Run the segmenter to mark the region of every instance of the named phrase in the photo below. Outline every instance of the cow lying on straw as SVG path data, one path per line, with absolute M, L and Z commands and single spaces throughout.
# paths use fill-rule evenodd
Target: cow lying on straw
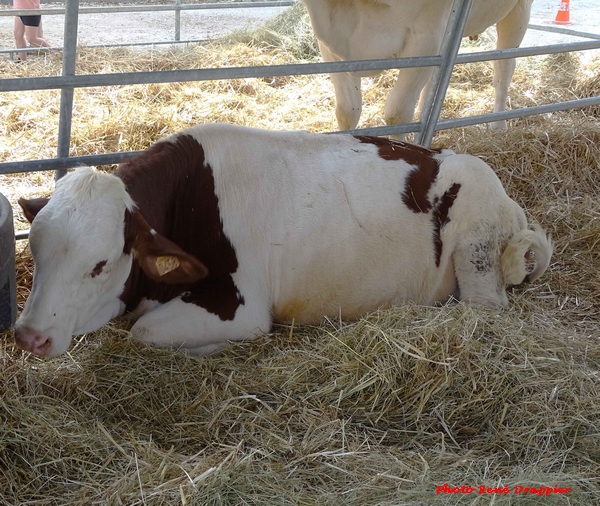
M 508 305 L 505 286 L 536 280 L 548 267 L 552 251 L 551 242 L 539 227 L 529 231 L 523 210 L 508 197 L 495 173 L 480 159 L 446 150 L 437 151 L 381 138 L 268 131 L 222 124 L 209 124 L 190 128 L 163 140 L 121 166 L 114 175 L 81 167 L 58 181 L 52 199 L 19 200 L 27 218 L 32 222 L 30 244 L 35 263 L 33 289 L 14 331 L 19 347 L 41 356 L 54 357 L 67 351 L 73 335 L 94 331 L 119 315 L 129 314 L 137 320 L 132 329 L 133 337 L 154 345 L 188 349 L 192 353 L 212 353 L 231 341 L 249 339 L 270 329 L 272 322 L 318 323 L 325 317 L 355 319 L 369 311 L 410 301 L 427 305 L 453 298 L 496 307 Z
M 325 61 L 340 61 L 437 55 L 440 51 L 442 40 L 452 5 L 452 0 L 303 0 L 308 10 L 312 26 L 319 43 L 322 56 Z M 498 32 L 497 49 L 515 48 L 521 44 L 529 22 L 532 0 L 474 0 L 463 35 L 475 36 L 495 24 Z M 433 71 L 432 67 L 400 69 L 397 79 L 385 105 L 385 116 L 387 124 L 409 123 L 412 119 L 419 95 L 429 81 Z M 361 77 L 378 75 L 381 71 L 358 72 L 330 74 L 336 97 L 336 114 L 340 130 L 354 129 L 358 123 L 362 109 L 361 86 Z M 505 111 L 509 85 L 515 68 L 514 58 L 494 61 L 495 112 Z M 493 122 L 491 127 L 506 131 L 506 120 Z

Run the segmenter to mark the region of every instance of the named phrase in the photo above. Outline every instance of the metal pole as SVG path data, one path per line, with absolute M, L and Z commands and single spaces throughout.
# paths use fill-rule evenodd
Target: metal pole
M 454 0 L 451 12 L 442 43 L 442 62 L 435 72 L 430 85 L 421 114 L 422 129 L 415 142 L 429 148 L 431 143 L 451 76 L 473 0 Z
M 180 31 L 181 15 L 181 11 L 178 7 L 175 11 L 175 32 L 174 37 L 176 41 L 180 41 Z M 176 0 L 176 6 L 178 6 L 181 4 L 181 0 Z
M 78 26 L 79 0 L 66 0 L 65 11 L 64 40 L 62 74 L 64 76 L 71 76 L 75 75 L 77 44 Z M 59 118 L 57 158 L 64 158 L 69 156 L 74 92 L 74 87 L 64 87 L 61 92 L 61 96 Z M 67 173 L 67 169 L 60 169 L 55 172 L 55 179 L 62 177 Z

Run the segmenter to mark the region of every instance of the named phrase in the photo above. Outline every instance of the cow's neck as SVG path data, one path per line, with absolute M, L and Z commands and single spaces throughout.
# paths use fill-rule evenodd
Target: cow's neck
M 216 194 L 213 168 L 205 162 L 203 146 L 191 135 L 180 135 L 172 140 L 157 143 L 140 155 L 120 167 L 116 174 L 124 181 L 128 192 L 150 226 L 159 233 L 174 242 L 185 251 L 193 255 L 209 268 L 209 277 L 201 283 L 194 285 L 169 285 L 149 280 L 135 261 L 121 298 L 125 302 L 127 311 L 133 311 L 144 298 L 165 303 L 184 292 L 199 292 L 223 281 L 228 282 L 238 265 L 234 249 L 223 231 L 218 198 Z

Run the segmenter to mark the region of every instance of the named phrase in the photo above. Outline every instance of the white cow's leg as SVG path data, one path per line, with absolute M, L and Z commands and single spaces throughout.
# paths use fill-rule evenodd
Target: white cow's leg
M 509 306 L 500 266 L 500 253 L 499 248 L 500 238 L 492 231 L 484 236 L 477 234 L 469 234 L 461 239 L 454 251 L 453 256 L 454 269 L 459 289 L 460 299 L 466 302 L 496 308 Z
M 260 308 L 243 305 L 239 306 L 232 320 L 223 320 L 218 316 L 192 303 L 183 302 L 179 297 L 145 314 L 136 322 L 131 331 L 134 338 L 149 344 L 161 347 L 168 347 L 186 349 L 192 353 L 203 354 L 213 353 L 225 347 L 229 341 L 251 339 L 262 333 L 268 332 L 271 325 L 271 319 L 268 307 Z
M 431 85 L 431 79 L 429 79 L 423 87 L 420 94 L 418 101 L 418 105 L 416 115 L 416 117 L 421 118 L 421 117 L 425 103 L 428 92 Z
M 520 0 L 504 19 L 503 19 L 496 24 L 498 37 L 497 42 L 497 49 L 517 48 L 521 43 L 525 34 L 529 20 L 532 0 Z M 494 112 L 501 112 L 505 110 L 508 97 L 508 89 L 515 69 L 516 63 L 515 59 L 499 60 L 494 61 L 494 78 L 493 82 L 495 91 L 495 101 Z M 505 120 L 492 122 L 490 125 L 492 129 L 502 131 L 507 131 L 507 124 Z
M 415 112 L 415 107 L 420 96 L 424 97 L 421 93 L 430 80 L 433 73 L 433 68 L 408 68 L 399 70 L 397 80 L 386 101 L 384 112 L 386 123 L 390 125 L 408 123 L 412 122 Z M 438 54 L 441 41 L 441 34 L 432 34 L 428 37 L 411 36 L 407 39 L 401 56 L 424 56 Z M 405 135 L 392 136 L 404 140 Z M 419 103 L 419 114 L 423 104 Z
M 413 120 L 416 105 L 422 90 L 429 80 L 432 74 L 432 70 L 425 68 L 418 68 L 414 69 L 402 69 L 399 71 L 398 78 L 386 101 L 384 112 L 386 123 L 390 125 L 409 123 Z M 403 141 L 406 137 L 405 134 L 391 136 Z
M 347 73 L 339 73 L 335 74 L 331 74 L 331 79 L 334 86 L 336 98 L 336 114 L 339 130 L 350 130 L 355 128 L 358 124 L 362 110 L 361 78 Z
M 332 73 L 330 77 L 334 87 L 336 102 L 336 114 L 339 130 L 350 130 L 356 128 L 359 121 L 362 109 L 361 78 L 351 73 Z M 324 61 L 339 61 L 323 44 L 319 44 L 320 50 Z

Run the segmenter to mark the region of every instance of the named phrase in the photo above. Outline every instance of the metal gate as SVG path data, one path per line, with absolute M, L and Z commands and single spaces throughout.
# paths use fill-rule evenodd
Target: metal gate
M 79 0 L 66 0 L 62 76 L 54 76 L 0 80 L 0 92 L 61 89 L 57 154 L 56 158 L 27 161 L 0 163 L 0 174 L 56 169 L 58 178 L 69 168 L 85 165 L 96 165 L 120 163 L 138 152 L 121 152 L 73 157 L 69 156 L 74 88 L 90 87 L 245 78 L 253 78 L 391 69 L 432 66 L 437 67 L 419 122 L 354 130 L 349 133 L 365 135 L 385 135 L 415 132 L 417 143 L 428 146 L 436 130 L 453 128 L 595 105 L 600 104 L 600 96 L 557 103 L 441 121 L 439 116 L 454 65 L 458 64 L 600 48 L 600 40 L 522 48 L 458 54 L 460 43 L 472 0 L 455 0 L 445 33 L 440 55 L 421 57 L 284 65 L 163 71 L 86 75 L 75 75 L 79 10 Z M 176 11 L 191 9 L 223 8 L 224 4 L 176 4 L 167 5 L 119 7 L 118 9 Z M 244 7 L 286 6 L 295 2 L 243 2 Z M 94 7 L 81 9 L 85 12 L 96 12 L 102 8 L 106 12 L 117 7 Z M 28 11 L 10 11 L 12 15 Z M 49 10 L 35 11 L 44 15 Z

